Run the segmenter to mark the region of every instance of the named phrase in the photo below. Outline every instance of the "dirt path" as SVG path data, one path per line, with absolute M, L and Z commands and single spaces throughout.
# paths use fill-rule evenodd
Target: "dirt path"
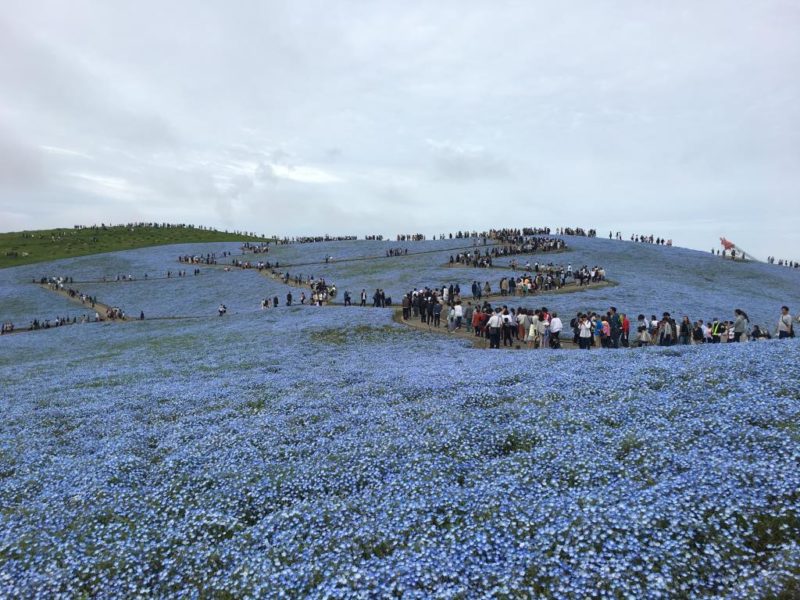
M 71 296 L 67 289 L 57 289 L 48 284 L 38 284 L 41 288 L 53 293 L 57 294 L 69 300 L 75 304 L 78 304 L 86 308 L 91 319 L 91 313 L 94 312 L 98 314 L 100 321 L 112 320 L 113 321 L 121 321 L 127 319 L 110 319 L 106 316 L 113 307 L 100 302 L 95 302 L 94 307 L 92 305 L 90 301 L 82 301 L 79 295 Z
M 506 243 L 494 240 L 486 244 L 461 245 L 453 247 L 425 250 L 394 255 L 375 255 L 336 259 L 335 256 L 331 261 L 323 260 L 281 264 L 278 269 L 286 269 L 304 266 L 310 266 L 380 260 L 399 259 L 416 256 L 439 253 L 491 248 L 496 247 L 505 247 Z M 559 250 L 535 251 L 524 253 L 504 255 L 492 258 L 508 258 L 526 256 L 543 256 L 570 252 L 572 248 L 568 246 Z M 236 259 L 248 257 L 247 262 L 267 261 L 268 253 L 242 253 L 238 254 L 230 254 L 219 259 Z M 214 264 L 194 263 L 180 263 L 198 266 L 234 267 L 232 265 L 218 262 Z
M 472 302 L 476 304 L 486 301 L 494 305 L 506 301 L 523 299 L 540 305 L 539 299 L 546 296 L 577 292 L 617 285 L 612 281 L 606 280 L 582 286 L 572 282 L 559 289 L 538 292 L 532 295 L 524 296 L 520 295 L 506 296 L 496 293 L 482 296 L 479 302 L 468 296 L 461 299 L 463 303 Z M 415 329 L 455 336 L 468 340 L 477 348 L 488 347 L 488 339 L 475 336 L 464 328 L 448 333 L 445 317 L 443 326 L 437 328 L 421 322 L 419 318 L 411 318 L 406 321 L 402 319 L 402 307 L 396 304 L 386 308 L 393 311 L 393 320 Z M 52 293 L 58 294 L 75 304 L 85 307 L 91 319 L 91 312 L 97 312 L 100 321 L 125 322 L 131 321 L 130 314 L 124 319 L 111 319 L 106 316 L 113 307 L 101 302 L 95 302 L 94 308 L 89 301 L 82 301 L 79 295 L 70 295 L 67 289 L 58 289 L 48 284 L 37 284 L 42 288 Z M 261 275 L 280 282 L 288 287 L 310 291 L 310 286 L 304 283 L 299 284 L 290 278 L 286 283 L 280 273 L 269 269 L 254 269 Z M 172 316 L 149 320 L 166 320 L 198 318 L 205 318 L 201 316 Z M 243 270 L 247 268 L 230 265 L 216 264 L 201 266 Z M 343 299 L 337 295 L 338 302 L 328 301 L 327 306 L 343 306 Z M 528 348 L 523 342 L 516 341 L 511 348 Z M 571 340 L 561 340 L 565 348 L 573 347 Z M 28 328 L 16 328 L 12 333 L 19 333 L 32 330 Z M 366 307 L 374 308 L 370 303 Z
M 422 322 L 420 318 L 411 316 L 408 320 L 403 320 L 402 315 L 402 308 L 394 310 L 393 319 L 394 321 L 417 330 L 440 334 L 468 341 L 472 344 L 474 348 L 485 349 L 489 349 L 489 341 L 488 337 L 481 337 L 475 336 L 474 331 L 467 331 L 464 325 L 461 329 L 457 329 L 450 332 L 448 329 L 446 314 L 443 319 L 440 327 L 435 327 Z M 561 344 L 563 349 L 571 350 L 578 349 L 577 345 L 573 344 L 571 331 L 565 331 L 568 336 L 565 340 L 563 331 L 562 333 Z M 500 346 L 501 349 L 511 350 L 512 349 L 518 349 L 530 350 L 528 344 L 520 340 L 513 340 L 512 346 Z
M 535 294 L 507 296 L 496 293 L 481 296 L 480 300 L 473 300 L 470 295 L 462 295 L 462 303 L 472 302 L 476 303 L 486 301 L 491 303 L 502 300 L 521 299 L 532 300 L 544 296 L 580 292 L 586 290 L 617 286 L 616 282 L 607 279 L 602 281 L 581 285 L 573 281 L 558 289 L 537 291 Z M 305 283 L 297 284 L 291 277 L 287 283 L 281 273 L 270 269 L 263 269 L 259 270 L 252 267 L 238 267 L 227 265 L 214 265 L 218 266 L 226 266 L 231 269 L 248 270 L 256 270 L 259 274 L 296 289 L 311 290 L 310 286 Z M 343 298 L 344 289 L 336 291 L 341 293 Z M 332 300 L 327 304 L 336 304 Z M 358 299 L 353 298 L 354 305 Z M 343 299 L 338 303 L 343 304 Z M 337 299 L 340 297 L 337 292 Z

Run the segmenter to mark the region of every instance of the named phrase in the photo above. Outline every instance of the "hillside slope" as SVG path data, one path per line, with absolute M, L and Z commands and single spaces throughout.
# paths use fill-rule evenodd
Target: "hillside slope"
M 222 232 L 217 230 L 186 225 L 137 224 L 137 225 L 100 226 L 0 233 L 0 268 L 22 265 L 73 257 L 162 245 L 203 242 L 249 241 L 261 241 L 263 237 L 237 233 Z

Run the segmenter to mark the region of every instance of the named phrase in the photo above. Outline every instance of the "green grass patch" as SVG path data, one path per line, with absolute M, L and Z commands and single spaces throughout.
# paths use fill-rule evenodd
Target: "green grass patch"
M 80 228 L 65 228 L 45 230 L 0 233 L 0 268 L 10 267 L 46 261 L 161 245 L 192 243 L 243 241 L 265 241 L 269 238 L 243 233 L 237 233 L 197 227 L 190 225 L 160 225 L 134 226 L 121 225 Z
M 388 325 L 377 327 L 365 325 L 359 325 L 355 326 L 345 326 L 333 328 L 327 328 L 313 332 L 311 336 L 315 341 L 328 344 L 339 345 L 351 344 L 380 343 L 391 337 L 395 337 L 408 335 L 408 331 Z

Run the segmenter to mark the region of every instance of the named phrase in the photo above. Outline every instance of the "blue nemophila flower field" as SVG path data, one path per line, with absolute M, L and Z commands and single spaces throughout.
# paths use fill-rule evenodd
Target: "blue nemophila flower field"
M 794 597 L 800 576 L 800 345 L 794 340 L 711 346 L 584 352 L 481 351 L 454 339 L 393 324 L 390 313 L 374 309 L 293 307 L 245 312 L 252 295 L 281 284 L 252 273 L 214 271 L 189 280 L 195 293 L 209 297 L 194 304 L 178 282 L 154 282 L 153 292 L 162 302 L 186 300 L 200 319 L 81 325 L 0 338 L 0 595 L 19 598 L 100 596 L 251 597 L 602 597 Z M 645 301 L 622 271 L 617 287 L 548 299 L 548 306 L 599 293 L 616 296 L 618 307 Z M 213 316 L 218 294 L 238 292 L 213 281 L 240 281 L 241 313 Z M 769 316 L 773 299 L 751 288 L 737 306 Z M 663 285 L 663 302 L 678 302 L 700 275 L 698 266 L 688 273 L 686 287 Z M 132 300 L 150 283 L 103 284 Z M 715 295 L 714 286 L 692 302 L 728 305 L 728 290 Z M 789 291 L 793 278 L 764 271 Z M 138 264 L 159 259 L 131 253 L 126 259 Z

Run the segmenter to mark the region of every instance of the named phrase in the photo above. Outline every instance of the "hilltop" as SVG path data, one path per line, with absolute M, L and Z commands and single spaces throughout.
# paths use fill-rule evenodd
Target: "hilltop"
M 263 241 L 266 237 L 249 233 L 221 231 L 207 227 L 181 224 L 136 223 L 115 226 L 105 225 L 81 226 L 43 230 L 0 233 L 0 268 L 10 267 L 67 258 L 154 246 L 189 243 L 248 241 Z

